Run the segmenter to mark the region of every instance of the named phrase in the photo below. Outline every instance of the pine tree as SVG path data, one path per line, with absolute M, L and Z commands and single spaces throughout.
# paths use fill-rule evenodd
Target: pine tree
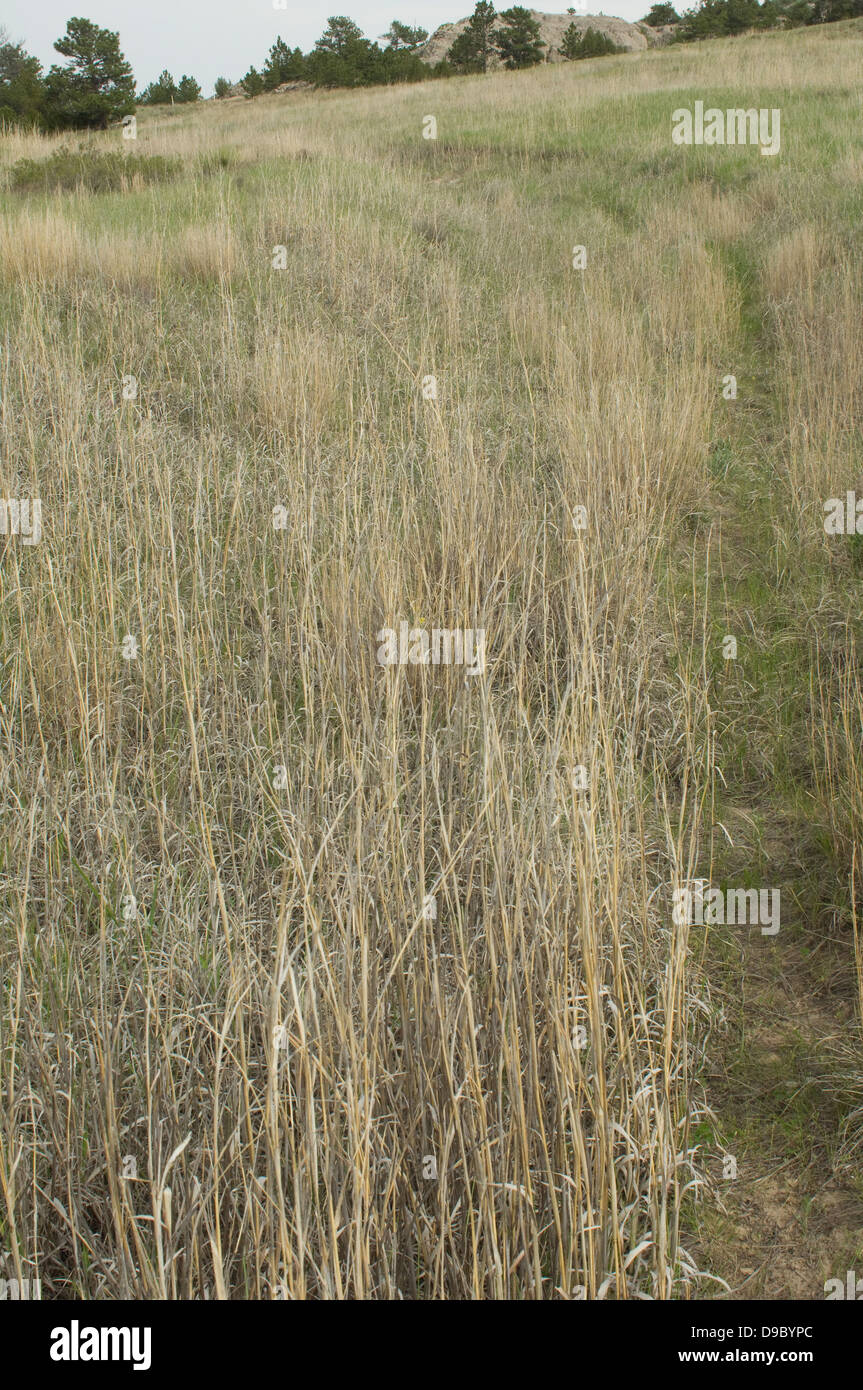
M 395 20 L 391 24 L 390 28 L 383 37 L 387 42 L 390 49 L 411 51 L 422 45 L 430 36 L 425 29 L 418 27 L 412 27 Z
M 527 8 L 514 6 L 500 13 L 500 19 L 504 21 L 504 27 L 496 30 L 493 37 L 498 51 L 507 68 L 513 70 L 532 66 L 541 62 L 545 45 L 541 39 L 539 23 Z
M 566 60 L 577 60 L 620 53 L 625 51 L 607 36 L 590 27 L 581 33 L 574 22 L 566 30 L 558 51 Z
M 493 27 L 496 16 L 494 7 L 490 0 L 478 0 L 474 13 L 465 29 L 456 39 L 447 54 L 447 60 L 456 71 L 462 73 L 485 72 L 494 50 Z
M 352 20 L 345 16 L 333 16 L 328 18 L 327 28 L 315 46 L 316 51 L 331 53 L 341 56 L 345 55 L 352 41 L 363 41 L 363 36 L 361 30 Z
M 190 103 L 197 102 L 201 96 L 201 87 L 192 76 L 183 75 L 180 80 L 177 90 L 176 101 L 183 103 Z
M 66 33 L 54 43 L 55 50 L 68 60 L 66 66 L 53 65 L 46 79 L 48 107 L 57 124 L 105 129 L 111 120 L 133 113 L 135 108 L 135 83 L 131 68 L 120 50 L 118 33 L 100 27 L 85 18 L 72 18 L 67 22 Z
M 652 27 L 657 27 L 679 23 L 680 17 L 669 0 L 660 0 L 660 3 L 654 3 L 642 22 Z
M 46 95 L 43 81 L 41 64 L 37 58 L 26 53 L 20 44 L 9 42 L 5 32 L 0 31 L 0 120 L 40 128 L 48 124 L 46 109 Z
M 251 98 L 264 92 L 264 83 L 261 75 L 253 65 L 241 80 L 241 85 L 247 97 Z

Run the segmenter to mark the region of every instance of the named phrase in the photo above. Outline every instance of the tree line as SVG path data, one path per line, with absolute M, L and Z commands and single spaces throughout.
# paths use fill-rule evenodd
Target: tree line
M 550 55 L 540 33 L 539 23 L 529 9 L 517 5 L 497 13 L 491 0 L 478 0 L 473 14 L 442 60 L 432 65 L 422 61 L 417 52 L 428 39 L 427 31 L 394 21 L 384 38 L 385 48 L 363 36 L 358 26 L 348 16 L 330 16 L 324 33 L 307 56 L 278 38 L 262 68 L 251 67 L 239 83 L 249 98 L 291 81 L 306 81 L 317 87 L 353 87 L 481 72 L 485 72 L 495 57 L 511 70 L 537 65 Z M 605 36 L 591 29 L 582 34 L 574 23 L 569 28 L 558 51 L 563 58 L 574 59 L 622 51 Z M 233 90 L 227 78 L 220 78 L 216 85 L 216 97 L 227 96 Z
M 679 15 L 671 3 L 655 3 L 642 21 L 654 27 L 673 25 L 672 42 L 684 42 L 713 37 L 733 36 L 749 31 L 823 24 L 863 15 L 863 0 L 762 0 L 703 0 L 699 5 Z

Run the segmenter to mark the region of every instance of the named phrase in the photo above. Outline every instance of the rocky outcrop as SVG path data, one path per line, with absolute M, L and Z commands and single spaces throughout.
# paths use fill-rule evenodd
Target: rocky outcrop
M 314 89 L 313 84 L 303 80 L 292 80 L 281 84 L 270 90 L 278 94 L 297 92 L 310 91 Z M 225 97 L 218 99 L 223 101 L 233 99 L 246 98 L 245 90 L 239 82 L 232 85 Z M 268 92 L 263 95 L 272 94 Z
M 549 61 L 563 61 L 558 51 L 568 26 L 573 23 L 581 33 L 590 28 L 606 35 L 621 48 L 630 52 L 645 50 L 649 45 L 648 37 L 639 26 L 618 18 L 602 15 L 552 14 L 530 10 L 531 14 L 539 22 L 541 38 L 546 45 L 545 53 Z M 433 65 L 444 59 L 455 38 L 467 27 L 469 21 L 469 17 L 440 26 L 416 53 L 425 62 Z M 493 57 L 490 67 L 500 66 L 500 61 Z
M 648 45 L 652 47 L 663 46 L 671 42 L 673 36 L 678 26 L 674 24 L 669 24 L 655 27 L 639 22 L 638 28 L 644 32 L 648 40 Z

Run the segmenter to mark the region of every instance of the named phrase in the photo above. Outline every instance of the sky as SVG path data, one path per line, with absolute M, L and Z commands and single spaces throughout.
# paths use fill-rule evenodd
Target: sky
M 53 50 L 53 42 L 64 33 L 68 18 L 79 15 L 120 34 L 120 47 L 133 68 L 140 91 L 166 67 L 177 81 L 185 73 L 198 79 L 208 97 L 218 75 L 237 81 L 253 64 L 260 69 L 276 36 L 307 53 L 323 31 L 330 13 L 348 13 L 369 39 L 377 40 L 387 31 L 392 18 L 433 31 L 441 24 L 461 18 L 473 11 L 473 0 L 307 0 L 287 0 L 286 8 L 274 9 L 275 0 L 36 0 L 0 0 L 0 25 L 47 67 L 65 61 Z M 651 0 L 605 0 L 605 13 L 633 21 L 649 11 Z M 579 13 L 603 11 L 579 0 L 568 0 Z M 549 4 L 548 13 L 564 13 L 568 5 Z M 506 8 L 512 0 L 497 0 L 498 9 Z

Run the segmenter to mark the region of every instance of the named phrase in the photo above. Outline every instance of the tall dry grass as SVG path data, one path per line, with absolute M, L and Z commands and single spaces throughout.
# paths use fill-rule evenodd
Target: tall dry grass
M 182 178 L 144 191 L 12 201 L 0 227 L 0 283 L 8 316 L 2 355 L 3 495 L 42 497 L 44 539 L 30 550 L 5 539 L 0 570 L 3 851 L 0 1176 L 7 1268 L 55 1297 L 658 1297 L 712 1288 L 680 1242 L 681 1206 L 700 1181 L 690 1126 L 704 1103 L 697 1072 L 710 1012 L 686 927 L 672 923 L 667 890 L 696 871 L 713 767 L 702 593 L 676 610 L 662 576 L 692 516 L 708 503 L 706 464 L 723 350 L 740 314 L 739 288 L 714 248 L 737 222 L 724 199 L 694 180 L 673 206 L 661 178 L 633 225 L 625 208 L 573 194 L 562 142 L 607 138 L 607 101 L 646 159 L 667 157 L 667 132 L 636 106 L 684 82 L 843 83 L 851 61 L 808 44 L 817 59 L 801 70 L 778 42 L 661 55 L 401 91 L 238 105 L 142 119 L 138 150 L 183 158 Z M 487 630 L 486 673 L 378 666 L 376 633 L 399 622 Z M 10 137 L 2 163 L 54 149 L 59 141 Z M 444 133 L 437 150 L 423 146 L 420 115 L 431 101 Z M 568 268 L 573 241 L 589 245 L 589 279 Z M 274 246 L 288 247 L 288 270 L 272 269 Z

